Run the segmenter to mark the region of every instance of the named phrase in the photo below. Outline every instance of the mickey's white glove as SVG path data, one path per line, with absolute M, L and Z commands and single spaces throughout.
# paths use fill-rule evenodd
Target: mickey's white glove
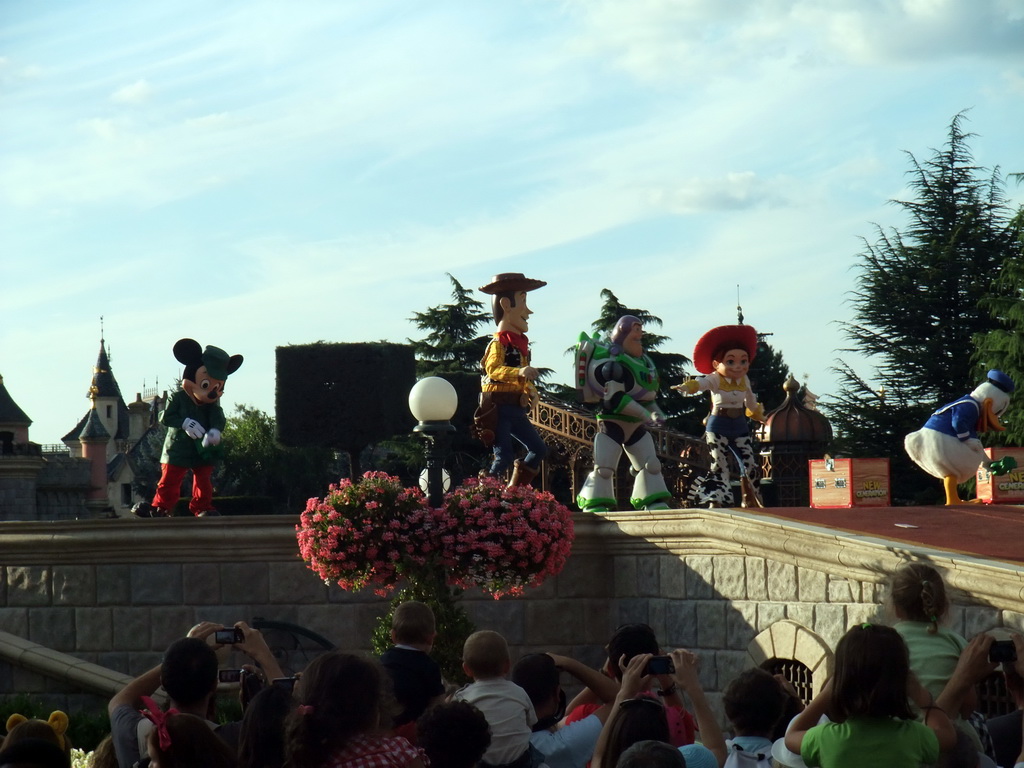
M 215 428 L 208 430 L 203 438 L 203 447 L 217 446 L 221 439 L 221 432 Z
M 190 438 L 197 439 L 204 437 L 206 430 L 199 422 L 191 418 L 186 418 L 182 424 L 182 428 Z

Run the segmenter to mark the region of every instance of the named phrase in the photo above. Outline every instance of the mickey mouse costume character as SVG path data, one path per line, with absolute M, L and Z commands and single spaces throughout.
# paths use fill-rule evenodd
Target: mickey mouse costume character
M 707 421 L 705 439 L 709 446 L 712 462 L 709 473 L 695 484 L 687 498 L 701 506 L 731 506 L 732 493 L 728 454 L 733 454 L 740 468 L 743 507 L 764 507 L 755 484 L 757 466 L 755 460 L 748 418 L 763 422 L 765 418 L 763 406 L 758 402 L 746 374 L 757 351 L 757 331 L 751 326 L 739 324 L 716 327 L 704 334 L 696 344 L 693 357 L 695 367 L 703 376 L 671 387 L 690 395 L 703 391 L 710 391 L 712 402 L 711 413 Z
M 201 347 L 196 340 L 185 338 L 175 343 L 173 350 L 175 358 L 185 365 L 181 389 L 171 395 L 159 421 L 168 427 L 161 458 L 161 475 L 152 504 L 140 503 L 132 511 L 138 517 L 170 517 L 179 499 L 182 481 L 189 470 L 193 472 L 193 490 L 189 508 L 196 517 L 219 515 L 212 507 L 213 490 L 211 478 L 215 462 L 221 452 L 219 445 L 226 418 L 219 403 L 226 379 L 242 365 L 242 355 L 231 355 L 216 346 Z

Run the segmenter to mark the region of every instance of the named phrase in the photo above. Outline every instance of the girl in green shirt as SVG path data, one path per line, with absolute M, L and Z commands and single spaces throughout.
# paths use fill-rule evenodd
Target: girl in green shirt
M 838 643 L 835 656 L 835 675 L 790 726 L 785 738 L 786 747 L 800 754 L 807 766 L 826 768 L 914 768 L 937 761 L 940 752 L 955 745 L 956 735 L 950 720 L 942 710 L 934 705 L 931 695 L 910 671 L 908 651 L 902 638 L 893 628 L 865 623 L 849 630 Z M 908 701 L 913 702 L 924 714 L 924 723 L 916 720 Z M 823 714 L 829 721 L 818 725 Z

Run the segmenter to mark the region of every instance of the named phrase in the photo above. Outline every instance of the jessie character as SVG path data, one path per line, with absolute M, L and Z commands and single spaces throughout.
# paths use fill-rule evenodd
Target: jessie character
M 527 414 L 538 398 L 535 382 L 539 371 L 530 365 L 530 355 L 527 336 L 528 320 L 532 312 L 527 303 L 527 293 L 547 285 L 544 281 L 527 278 L 521 273 L 503 273 L 495 276 L 491 283 L 478 289 L 492 297 L 492 311 L 497 330 L 487 348 L 481 363 L 483 370 L 480 405 L 474 417 L 474 433 L 489 447 L 493 445 L 493 460 L 489 469 L 490 475 L 500 475 L 515 463 L 510 485 L 529 485 L 536 476 L 541 462 L 547 454 L 547 448 Z M 528 451 L 523 459 L 515 459 L 514 440 Z
M 994 462 L 989 459 L 978 437 L 979 432 L 1006 430 L 999 420 L 1007 408 L 1015 385 L 1007 374 L 994 369 L 987 372 L 987 380 L 976 387 L 971 393 L 935 410 L 921 429 L 906 436 L 904 443 L 905 449 L 912 460 L 925 471 L 943 481 L 947 505 L 963 504 L 956 486 L 974 476 L 979 467 L 986 467 L 995 475 L 1003 474 L 1014 467 L 1006 465 L 1008 457 Z
M 748 418 L 764 422 L 764 410 L 752 390 L 747 374 L 757 348 L 757 333 L 753 327 L 741 324 L 716 327 L 703 335 L 697 342 L 693 357 L 695 367 L 702 376 L 672 387 L 690 395 L 707 390 L 711 395 L 712 407 L 706 426 L 705 440 L 708 444 L 712 461 L 708 475 L 697 482 L 689 493 L 689 500 L 699 506 L 728 506 L 732 500 L 731 478 L 728 457 L 732 453 L 741 471 L 742 507 L 763 507 L 756 486 L 756 466 Z
M 226 379 L 242 365 L 242 355 L 231 355 L 216 346 L 208 346 L 204 349 L 194 340 L 186 338 L 178 341 L 173 348 L 174 357 L 185 365 L 181 389 L 170 396 L 159 420 L 168 428 L 161 458 L 162 473 L 151 505 L 139 504 L 132 512 L 141 517 L 162 517 L 171 515 L 179 499 L 182 481 L 189 470 L 193 472 L 193 487 L 189 510 L 197 517 L 218 515 L 212 504 L 213 490 L 211 478 L 215 463 L 220 455 L 221 433 L 227 421 L 220 403 Z

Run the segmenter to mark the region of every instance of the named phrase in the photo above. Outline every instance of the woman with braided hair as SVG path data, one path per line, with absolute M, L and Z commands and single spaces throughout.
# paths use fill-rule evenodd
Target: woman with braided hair
M 891 577 L 889 601 L 896 620 L 895 629 L 903 638 L 908 648 L 911 669 L 923 686 L 936 700 L 951 678 L 963 651 L 968 644 L 965 638 L 945 626 L 950 606 L 943 579 L 935 568 L 919 561 L 902 565 Z M 981 742 L 975 729 L 966 719 L 972 714 L 977 704 L 974 690 L 965 699 L 960 713 L 948 713 L 955 724 L 967 733 L 977 748 L 981 749 Z

